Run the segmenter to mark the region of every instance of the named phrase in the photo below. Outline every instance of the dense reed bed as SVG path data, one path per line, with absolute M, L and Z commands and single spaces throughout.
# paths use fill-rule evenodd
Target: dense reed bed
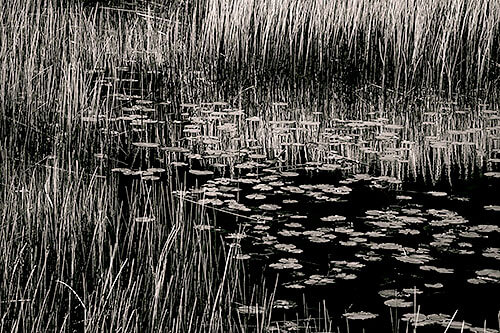
M 230 66 L 230 70 L 239 69 L 247 72 L 249 67 L 263 73 L 272 69 L 299 75 L 324 72 L 333 77 L 342 76 L 351 81 L 378 82 L 383 88 L 410 89 L 423 86 L 432 87 L 452 93 L 457 89 L 464 91 L 468 89 L 492 88 L 490 80 L 498 73 L 499 57 L 499 28 L 500 6 L 496 1 L 432 1 L 414 2 L 394 0 L 388 1 L 298 1 L 294 0 L 280 1 L 255 0 L 249 1 L 214 0 L 207 1 L 201 39 L 206 45 L 201 54 L 222 56 L 224 64 Z
M 258 94 L 261 83 L 272 87 L 276 79 L 290 87 L 287 97 L 304 90 L 297 99 L 313 99 L 310 89 L 321 79 L 343 91 L 367 84 L 384 93 L 414 92 L 422 86 L 448 95 L 473 90 L 490 98 L 495 95 L 500 65 L 499 38 L 500 5 L 494 1 L 427 1 L 416 4 L 406 1 L 320 1 L 234 1 L 224 0 L 172 1 L 167 4 L 143 3 L 139 7 L 88 5 L 77 2 L 0 0 L 0 52 L 0 133 L 1 187 L 0 264 L 0 331 L 175 332 L 204 331 L 264 331 L 269 323 L 272 297 L 243 284 L 238 244 L 228 244 L 194 226 L 214 223 L 203 207 L 192 206 L 172 194 L 172 188 L 136 180 L 122 189 L 117 178 L 109 173 L 116 161 L 96 161 L 95 155 L 119 155 L 124 142 L 113 142 L 110 123 L 119 106 L 112 95 L 125 91 L 103 90 L 125 65 L 130 72 L 162 71 L 162 81 L 172 89 L 146 96 L 144 91 L 155 91 L 151 86 L 135 92 L 141 98 L 171 99 L 173 109 L 183 102 L 200 102 L 200 98 L 226 99 L 241 106 L 244 94 Z M 238 304 L 264 307 L 256 323 L 240 317 L 234 311 Z M 195 87 L 201 81 L 220 82 L 223 88 L 203 90 Z M 332 327 L 327 316 L 309 330 Z M 98 120 L 107 126 L 95 126 Z M 169 145 L 176 138 L 167 138 Z
M 175 199 L 166 187 L 151 188 L 139 183 L 130 187 L 129 200 L 119 201 L 117 181 L 103 176 L 90 160 L 94 153 L 113 148 L 106 135 L 82 123 L 83 116 L 108 115 L 113 106 L 102 103 L 101 90 L 92 75 L 98 66 L 114 69 L 131 58 L 151 65 L 164 63 L 159 53 L 147 52 L 168 44 L 168 50 L 176 50 L 176 24 L 165 20 L 163 34 L 152 34 L 142 18 L 121 21 L 121 12 L 85 8 L 81 5 L 55 1 L 43 2 L 2 1 L 2 6 L 0 39 L 1 81 L 0 87 L 1 123 L 0 129 L 2 170 L 1 183 L 1 211 L 3 223 L 0 229 L 1 255 L 0 331 L 86 331 L 90 332 L 117 331 L 219 331 L 238 326 L 230 311 L 235 295 L 239 292 L 236 265 L 232 259 L 238 247 L 228 247 L 228 253 L 214 253 L 216 240 L 192 227 L 203 222 L 205 212 L 188 209 L 182 200 Z M 146 213 L 140 207 L 156 218 L 146 223 L 136 217 Z M 144 204 L 143 197 L 149 198 L 149 206 Z
M 130 188 L 132 200 L 128 203 L 132 216 L 141 216 L 125 220 L 113 184 L 80 170 L 69 173 L 52 168 L 36 170 L 23 178 L 7 164 L 3 163 L 3 181 L 1 201 L 2 227 L 0 231 L 0 240 L 3 251 L 1 258 L 0 330 L 12 332 L 23 331 L 50 332 L 57 331 L 114 332 L 119 331 L 134 332 L 159 331 L 180 332 L 203 331 L 226 331 L 240 326 L 231 312 L 235 299 L 242 300 L 238 264 L 234 259 L 239 250 L 237 244 L 227 247 L 227 253 L 213 253 L 217 242 L 208 232 L 195 228 L 195 224 L 205 224 L 206 212 L 185 205 L 184 200 L 175 200 L 161 185 L 153 188 L 135 182 Z M 143 204 L 144 194 L 148 202 Z

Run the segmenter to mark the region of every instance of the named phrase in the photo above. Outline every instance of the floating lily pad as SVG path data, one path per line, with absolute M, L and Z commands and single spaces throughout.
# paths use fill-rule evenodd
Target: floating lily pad
M 188 166 L 188 164 L 184 162 L 174 161 L 173 163 L 172 161 L 170 165 L 174 167 L 184 167 Z
M 280 270 L 288 269 L 295 270 L 301 269 L 303 266 L 299 264 L 297 259 L 293 258 L 281 258 L 283 259 L 279 259 L 277 263 L 270 264 L 269 267 Z
M 329 238 L 327 238 L 319 236 L 311 236 L 307 238 L 309 239 L 308 240 L 313 243 L 327 243 L 331 241 Z
M 131 144 L 133 145 L 140 148 L 157 148 L 161 145 L 159 143 L 147 142 L 135 142 Z
M 396 256 L 395 258 L 399 261 L 406 263 L 415 264 L 420 265 L 432 260 L 432 257 L 425 255 L 416 254 L 412 254 L 410 255 Z
M 247 212 L 251 211 L 251 209 L 242 204 L 237 202 L 234 200 L 229 200 L 228 204 L 228 208 L 245 212 Z
M 483 207 L 485 208 L 483 209 L 490 211 L 500 212 L 500 205 L 488 205 Z
M 243 314 L 251 315 L 255 315 L 264 313 L 264 307 L 260 306 L 251 306 L 244 305 L 237 307 L 237 309 L 238 313 Z
M 476 271 L 476 274 L 479 276 L 488 277 L 488 278 L 500 280 L 500 270 L 488 269 L 484 269 L 482 270 Z
M 271 191 L 273 188 L 270 186 L 266 184 L 260 184 L 253 186 L 253 190 L 264 191 Z
M 486 177 L 495 178 L 500 178 L 500 172 L 488 172 L 484 173 L 485 178 Z
M 290 223 L 283 224 L 287 227 L 290 228 L 303 228 L 303 227 L 300 223 L 292 222 Z
M 304 284 L 309 285 L 313 285 L 322 286 L 332 284 L 336 283 L 335 282 L 335 280 L 333 278 L 322 275 L 316 274 L 315 275 L 311 275 L 308 279 L 304 281 Z
M 281 209 L 281 206 L 274 204 L 264 204 L 259 206 L 259 209 L 264 210 L 271 211 L 275 211 Z
M 448 193 L 444 192 L 436 191 L 428 191 L 427 194 L 432 196 L 435 197 L 444 197 L 448 196 Z
M 487 282 L 483 279 L 473 278 L 471 278 L 467 280 L 468 283 L 476 285 L 486 284 Z
M 379 295 L 384 298 L 397 298 L 403 296 L 404 294 L 394 289 L 385 289 L 378 292 Z
M 286 229 L 278 231 L 278 234 L 284 237 L 300 236 L 302 233 L 298 231 L 292 230 L 287 230 Z
M 279 243 L 274 245 L 274 247 L 278 250 L 286 252 L 298 254 L 303 252 L 303 250 L 298 248 L 293 244 L 284 244 Z
M 432 271 L 443 274 L 453 274 L 455 270 L 451 269 L 438 267 L 434 266 L 424 265 L 425 266 L 420 266 L 420 269 L 426 271 Z
M 384 304 L 392 308 L 405 308 L 413 306 L 413 302 L 404 300 L 405 299 L 398 298 L 394 298 L 385 301 Z
M 292 199 L 283 199 L 283 204 L 294 204 L 298 203 L 298 200 Z
M 286 177 L 296 177 L 300 175 L 296 172 L 288 172 L 284 171 L 286 172 L 281 172 L 281 176 Z
M 350 320 L 364 320 L 373 319 L 377 317 L 379 315 L 368 312 L 360 311 L 362 312 L 352 312 L 343 314 L 343 316 Z
M 262 194 L 250 194 L 245 196 L 247 199 L 254 200 L 262 200 L 266 199 L 266 196 Z
M 241 254 L 241 253 L 237 255 L 236 258 L 238 260 L 247 260 L 251 258 L 252 257 L 248 254 Z
M 273 304 L 273 308 L 276 309 L 280 309 L 289 310 L 294 308 L 298 305 L 295 302 L 286 300 L 275 300 Z
M 325 222 L 330 222 L 345 221 L 346 219 L 346 217 L 337 215 L 330 215 L 332 216 L 322 217 L 321 220 Z
M 484 250 L 483 255 L 485 257 L 494 258 L 492 259 L 500 260 L 500 248 L 488 248 Z
M 287 283 L 282 286 L 286 288 L 289 289 L 304 289 L 305 287 L 304 285 L 296 282 L 291 282 L 293 283 Z

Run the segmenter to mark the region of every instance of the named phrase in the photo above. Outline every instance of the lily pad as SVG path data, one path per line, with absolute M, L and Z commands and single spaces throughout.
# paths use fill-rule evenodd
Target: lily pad
M 377 317 L 379 315 L 368 312 L 360 311 L 362 312 L 351 312 L 343 314 L 343 316 L 350 320 L 364 320 L 373 319 Z
M 392 308 L 405 308 L 413 306 L 413 302 L 404 300 L 405 299 L 398 298 L 394 298 L 385 301 L 384 304 Z

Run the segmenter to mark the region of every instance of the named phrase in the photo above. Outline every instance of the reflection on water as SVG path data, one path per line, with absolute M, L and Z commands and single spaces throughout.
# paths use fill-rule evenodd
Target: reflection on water
M 107 116 L 86 115 L 82 120 L 114 144 L 101 148 L 95 155 L 98 164 L 107 159 L 121 177 L 135 177 L 148 184 L 175 178 L 182 186 L 177 195 L 189 202 L 215 210 L 219 231 L 228 241 L 242 245 L 236 257 L 247 270 L 250 282 L 257 282 L 263 274 L 272 280 L 279 274 L 276 309 L 277 331 L 300 330 L 300 322 L 287 322 L 305 293 L 311 302 L 327 298 L 330 311 L 351 321 L 373 322 L 374 328 L 387 322 L 387 312 L 419 326 L 456 326 L 475 333 L 486 317 L 492 325 L 500 305 L 494 295 L 500 293 L 500 229 L 498 225 L 500 198 L 495 188 L 500 184 L 500 116 L 497 106 L 488 104 L 462 105 L 430 96 L 402 102 L 398 95 L 383 103 L 371 103 L 363 99 L 348 105 L 335 100 L 302 102 L 271 98 L 246 104 L 241 98 L 236 102 L 188 100 L 184 97 L 155 101 L 142 91 L 138 94 L 124 93 L 114 80 L 105 102 L 115 105 L 115 114 Z M 251 316 L 265 309 L 249 304 L 237 308 L 241 315 Z M 213 232 L 213 225 L 201 224 L 196 227 L 199 232 Z M 459 318 L 472 322 L 454 323 L 453 311 L 461 310 Z M 141 214 L 134 221 L 146 223 L 155 217 Z M 124 81 L 131 89 L 133 81 Z
M 469 182 L 449 192 L 435 190 L 417 191 L 412 184 L 400 183 L 393 178 L 363 174 L 353 174 L 349 176 L 327 176 L 327 171 L 302 171 L 294 174 L 265 170 L 259 177 L 254 174 L 237 179 L 221 178 L 209 180 L 200 188 L 183 194 L 198 204 L 218 208 L 218 225 L 228 241 L 238 240 L 243 250 L 238 257 L 258 282 L 262 272 L 272 280 L 279 272 L 278 296 L 290 302 L 300 302 L 303 293 L 314 300 L 325 298 L 332 303 L 332 310 L 341 313 L 348 312 L 351 319 L 361 317 L 366 319 L 385 314 L 384 307 L 401 308 L 399 314 L 410 320 L 415 306 L 421 306 L 421 314 L 431 315 L 431 311 L 451 313 L 443 317 L 422 317 L 422 325 L 435 325 L 450 321 L 451 315 L 458 307 L 463 311 L 459 317 L 478 325 L 487 317 L 491 323 L 497 315 L 498 298 L 492 295 L 500 292 L 499 249 L 500 240 L 498 179 L 484 177 L 476 181 L 477 188 L 471 190 Z M 380 320 L 373 325 L 382 325 L 386 318 Z

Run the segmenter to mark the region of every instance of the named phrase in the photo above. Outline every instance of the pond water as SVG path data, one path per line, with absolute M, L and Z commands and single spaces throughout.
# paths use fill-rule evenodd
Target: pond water
M 277 298 L 301 306 L 303 293 L 312 305 L 325 298 L 332 314 L 356 313 L 363 311 L 381 315 L 365 327 L 390 327 L 389 312 L 397 306 L 399 315 L 411 313 L 419 306 L 420 314 L 446 314 L 450 316 L 424 322 L 428 325 L 448 324 L 455 310 L 460 310 L 457 319 L 469 321 L 470 325 L 464 327 L 482 326 L 484 320 L 495 325 L 498 312 L 500 285 L 500 228 L 498 224 L 500 213 L 500 196 L 497 180 L 486 177 L 463 183 L 456 189 L 438 190 L 413 183 L 394 185 L 394 179 L 358 174 L 348 176 L 326 175 L 324 170 L 294 173 L 265 173 L 260 177 L 242 177 L 238 182 L 222 178 L 207 182 L 202 188 L 190 197 L 207 206 L 225 207 L 229 213 L 218 213 L 218 224 L 227 239 L 240 239 L 242 250 L 239 259 L 246 262 L 247 271 L 258 282 L 263 272 L 272 281 L 279 273 Z M 228 198 L 225 203 L 217 204 L 215 196 Z M 231 216 L 230 211 L 249 218 Z M 291 305 L 290 314 L 298 310 Z
M 399 331 L 405 331 L 407 322 L 417 322 L 419 332 L 443 332 L 450 322 L 453 329 L 483 333 L 484 326 L 497 329 L 500 304 L 500 171 L 500 116 L 497 105 L 476 103 L 463 105 L 431 97 L 402 103 L 397 99 L 387 104 L 362 100 L 349 106 L 333 101 L 319 108 L 317 103 L 300 103 L 283 99 L 234 105 L 216 99 L 150 97 L 139 79 L 127 78 L 107 86 L 106 102 L 115 105 L 116 114 L 103 117 L 91 115 L 83 120 L 117 145 L 94 151 L 98 164 L 107 159 L 123 184 L 131 176 L 147 182 L 165 182 L 173 175 L 179 184 L 176 194 L 182 199 L 213 211 L 215 225 L 198 225 L 199 232 L 215 232 L 231 243 L 239 244 L 238 258 L 247 273 L 247 282 L 277 281 L 274 323 L 277 331 L 301 330 L 296 314 L 318 316 L 316 305 L 324 300 L 330 316 L 354 332 L 358 327 L 373 331 L 392 331 L 398 318 L 403 320 Z M 239 307 L 240 315 L 251 317 L 256 308 L 250 304 Z

